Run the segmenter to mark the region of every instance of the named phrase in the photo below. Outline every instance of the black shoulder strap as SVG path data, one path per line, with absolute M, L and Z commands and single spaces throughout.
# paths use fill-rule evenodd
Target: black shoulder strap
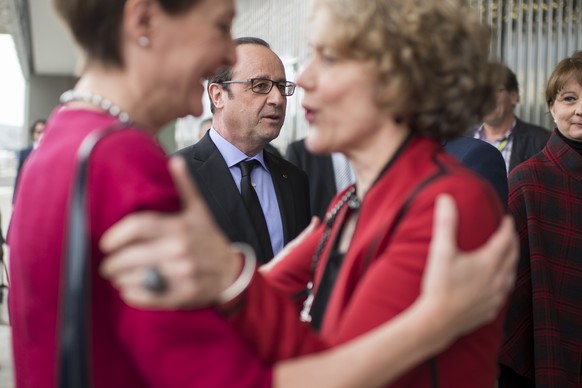
M 426 178 L 416 186 L 414 188 L 408 196 L 406 200 L 399 210 L 390 226 L 391 232 L 381 231 L 377 233 L 376 238 L 372 244 L 370 244 L 368 251 L 362 264 L 362 273 L 366 271 L 367 267 L 371 263 L 371 259 L 379 248 L 384 236 L 388 236 L 388 239 L 384 245 L 388 244 L 393 234 L 408 211 L 413 202 L 421 191 L 436 180 L 448 174 L 445 167 L 435 159 L 433 160 L 439 167 L 438 171 Z
M 87 206 L 86 191 L 89 161 L 92 152 L 96 144 L 107 135 L 126 126 L 119 122 L 104 129 L 93 132 L 86 137 L 78 150 L 77 159 L 78 163 L 74 178 L 70 206 L 68 223 L 66 231 L 66 249 L 63 261 L 63 277 L 61 287 L 61 297 L 59 337 L 59 355 L 58 388 L 66 388 L 91 387 L 89 344 L 90 332 L 90 242 L 86 214 Z
M 5 240 L 0 226 L 0 306 L 4 301 L 4 289 L 8 289 L 9 283 L 9 278 L 6 264 L 4 258 L 4 248 Z
M 414 200 L 422 190 L 440 178 L 447 175 L 447 171 L 445 167 L 434 158 L 434 162 L 439 166 L 439 170 L 425 179 L 414 188 L 407 198 L 404 204 L 400 208 L 395 218 L 395 220 L 391 225 L 392 233 L 387 233 L 391 237 L 408 211 Z M 362 266 L 362 271 L 365 271 L 370 263 L 374 254 L 379 247 L 382 241 L 382 236 L 387 235 L 384 233 L 378 235 L 376 241 L 370 245 L 370 249 L 367 254 Z M 437 357 L 436 356 L 427 361 L 430 370 L 432 387 L 435 388 L 439 388 L 439 378 L 437 362 Z

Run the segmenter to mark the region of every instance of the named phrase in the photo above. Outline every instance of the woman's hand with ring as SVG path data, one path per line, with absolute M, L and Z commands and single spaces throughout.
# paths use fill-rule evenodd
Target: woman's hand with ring
M 216 303 L 220 293 L 231 285 L 239 274 L 242 266 L 241 256 L 232 250 L 226 238 L 216 225 L 201 196 L 190 179 L 185 162 L 180 158 L 173 158 L 170 162 L 170 170 L 183 203 L 183 209 L 179 212 L 170 214 L 166 213 L 144 212 L 129 215 L 113 226 L 103 236 L 99 244 L 106 256 L 101 268 L 102 275 L 111 281 L 120 291 L 122 297 L 128 304 L 143 308 L 167 309 L 201 307 Z M 155 267 L 159 275 L 159 279 L 166 283 L 164 292 L 152 292 L 151 287 L 144 287 L 144 282 L 153 284 L 153 275 L 146 272 Z M 150 280 L 145 280 L 143 276 L 150 276 Z

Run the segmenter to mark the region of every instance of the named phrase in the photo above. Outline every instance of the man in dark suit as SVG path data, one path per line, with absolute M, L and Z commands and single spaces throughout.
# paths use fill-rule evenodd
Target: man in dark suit
M 313 154 L 306 149 L 304 138 L 289 144 L 286 154 L 288 160 L 306 172 L 309 180 L 310 196 L 310 203 L 313 214 L 323 220 L 329 204 L 337 192 L 336 179 L 331 155 L 323 154 Z M 487 180 L 497 192 L 505 208 L 507 208 L 508 188 L 506 169 L 503 157 L 496 148 L 484 142 L 468 137 L 460 137 L 445 143 L 444 150 L 455 157 L 466 166 Z
M 493 63 L 491 65 L 500 82 L 497 93 L 497 100 L 495 108 L 485 116 L 483 124 L 478 128 L 472 131 L 472 136 L 478 139 L 486 141 L 499 149 L 506 163 L 508 173 L 516 166 L 539 152 L 545 145 L 551 133 L 545 128 L 524 122 L 514 115 L 515 106 L 519 103 L 519 87 L 516 76 L 507 66 Z
M 264 41 L 256 38 L 240 38 L 235 40 L 237 56 L 236 66 L 229 69 L 223 69 L 207 83 L 213 117 L 212 127 L 200 141 L 176 152 L 186 158 L 189 169 L 217 222 L 230 240 L 248 243 L 253 247 L 260 262 L 267 262 L 308 225 L 310 220 L 309 191 L 306 174 L 291 163 L 264 150 L 268 143 L 278 136 L 284 121 L 287 97 L 293 94 L 296 85 L 285 80 L 284 66 L 279 58 Z
M 18 184 L 19 176 L 23 165 L 26 160 L 30 155 L 34 149 L 38 146 L 40 140 L 44 132 L 46 120 L 42 119 L 38 119 L 30 126 L 29 131 L 30 139 L 32 140 L 32 144 L 28 147 L 18 152 L 17 157 L 18 159 L 17 170 L 14 187 L 14 194 L 16 190 Z M 15 193 L 12 198 L 14 203 L 15 197 Z

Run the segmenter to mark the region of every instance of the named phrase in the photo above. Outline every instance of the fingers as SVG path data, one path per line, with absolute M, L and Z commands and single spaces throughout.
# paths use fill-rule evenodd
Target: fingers
M 432 253 L 433 248 L 437 252 L 445 253 L 450 251 L 451 247 L 456 246 L 458 217 L 456 206 L 452 197 L 447 194 L 442 194 L 437 197 L 436 202 L 435 216 L 433 224 L 433 236 L 430 248 Z
M 321 226 L 321 221 L 318 216 L 315 216 L 311 217 L 311 222 L 309 222 L 309 224 L 301 234 L 304 234 L 305 232 L 305 235 L 311 234 L 320 224 Z
M 319 226 L 321 222 L 317 216 L 313 216 L 311 219 L 310 224 L 293 240 L 287 245 L 293 247 L 297 245 L 298 245 L 309 235 Z
M 103 262 L 100 267 L 101 275 L 107 278 L 114 278 L 117 274 L 137 268 L 143 267 L 156 266 L 169 260 L 174 261 L 174 257 L 181 257 L 181 252 L 185 251 L 184 242 L 177 237 L 173 238 L 156 238 L 136 244 L 130 244 L 119 250 L 114 250 Z
M 453 199 L 449 194 L 442 194 L 437 197 L 436 202 L 434 219 L 432 237 L 429 249 L 429 260 L 426 266 L 430 269 L 437 265 L 441 265 L 452 259 L 456 250 L 456 241 L 458 218 L 457 209 Z
M 189 173 L 185 160 L 180 156 L 174 156 L 169 161 L 169 171 L 171 175 L 182 202 L 183 208 L 187 209 L 192 207 L 196 208 L 200 201 L 200 195 Z
M 318 217 L 314 216 L 311 219 L 310 224 L 293 240 L 288 243 L 281 252 L 270 261 L 259 268 L 260 272 L 264 274 L 268 273 L 271 270 L 285 258 L 289 252 L 290 252 L 298 245 L 318 227 L 321 223 Z
M 184 158 L 180 156 L 174 156 L 169 161 L 168 167 L 176 188 L 180 197 L 183 209 L 180 213 L 186 222 L 195 224 L 194 228 L 202 230 L 207 234 L 216 233 L 223 234 L 217 226 L 213 215 L 207 207 L 205 200 L 198 189 L 195 181 L 193 181 Z
M 125 302 L 136 307 L 145 308 L 156 308 L 169 309 L 195 307 L 199 301 L 203 306 L 207 299 L 199 298 L 194 301 L 191 297 L 195 291 L 192 290 L 200 286 L 196 279 L 200 279 L 199 274 L 196 269 L 184 261 L 165 261 L 156 263 L 156 268 L 162 277 L 167 280 L 167 289 L 162 293 L 155 293 L 145 287 L 144 284 L 146 279 L 148 267 L 140 266 L 125 271 L 117 272 L 111 280 L 115 288 L 119 290 L 121 296 Z M 210 274 L 205 274 L 202 279 L 208 282 L 208 285 L 203 284 L 203 288 L 212 287 L 218 282 Z
M 128 215 L 108 229 L 103 235 L 99 243 L 100 249 L 105 253 L 114 251 L 125 245 L 130 243 L 153 238 L 159 234 L 160 222 L 160 216 L 152 212 L 142 212 Z

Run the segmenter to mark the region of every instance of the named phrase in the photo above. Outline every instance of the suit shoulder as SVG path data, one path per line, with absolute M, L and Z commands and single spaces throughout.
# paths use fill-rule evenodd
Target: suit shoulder
M 183 148 L 179 150 L 174 153 L 176 155 L 180 155 L 184 157 L 189 161 L 198 160 L 203 161 L 208 159 L 213 153 L 218 151 L 218 150 L 210 138 L 208 134 L 197 142 L 189 146 Z
M 456 157 L 462 161 L 464 157 L 473 155 L 477 153 L 481 156 L 487 156 L 496 159 L 496 158 L 503 159 L 498 149 L 485 141 L 470 137 L 462 136 L 447 142 L 444 147 L 444 150 L 448 153 Z
M 185 157 L 191 155 L 194 151 L 194 146 L 195 144 L 188 146 L 180 149 L 172 153 L 173 156 L 181 156 Z
M 297 157 L 298 158 L 303 156 L 306 152 L 305 144 L 304 143 L 304 139 L 300 139 L 292 142 L 288 144 L 286 152 L 286 156 L 289 157 L 289 155 L 293 155 Z
M 501 153 L 496 147 L 485 141 L 477 139 L 470 138 L 471 141 L 470 146 L 470 150 L 474 152 L 478 152 L 482 156 L 496 160 L 500 161 L 505 167 L 505 163 Z
M 303 176 L 307 179 L 307 175 L 302 169 L 298 167 L 293 163 L 283 158 L 273 154 L 268 153 L 270 154 L 266 155 L 266 159 L 267 159 L 270 167 L 286 171 Z
M 465 136 L 461 136 L 448 141 L 445 145 L 445 150 L 457 148 L 462 148 L 469 147 L 477 149 L 482 149 L 486 150 L 490 148 L 496 149 L 493 146 L 486 142 L 472 137 Z
M 304 138 L 302 139 L 296 140 L 292 142 L 288 145 L 288 148 L 294 149 L 298 151 L 301 150 L 305 150 L 305 140 Z
M 528 136 L 534 136 L 547 139 L 551 136 L 551 131 L 544 127 L 530 123 L 517 119 L 518 126 L 516 124 L 516 130 L 519 131 L 527 132 Z

